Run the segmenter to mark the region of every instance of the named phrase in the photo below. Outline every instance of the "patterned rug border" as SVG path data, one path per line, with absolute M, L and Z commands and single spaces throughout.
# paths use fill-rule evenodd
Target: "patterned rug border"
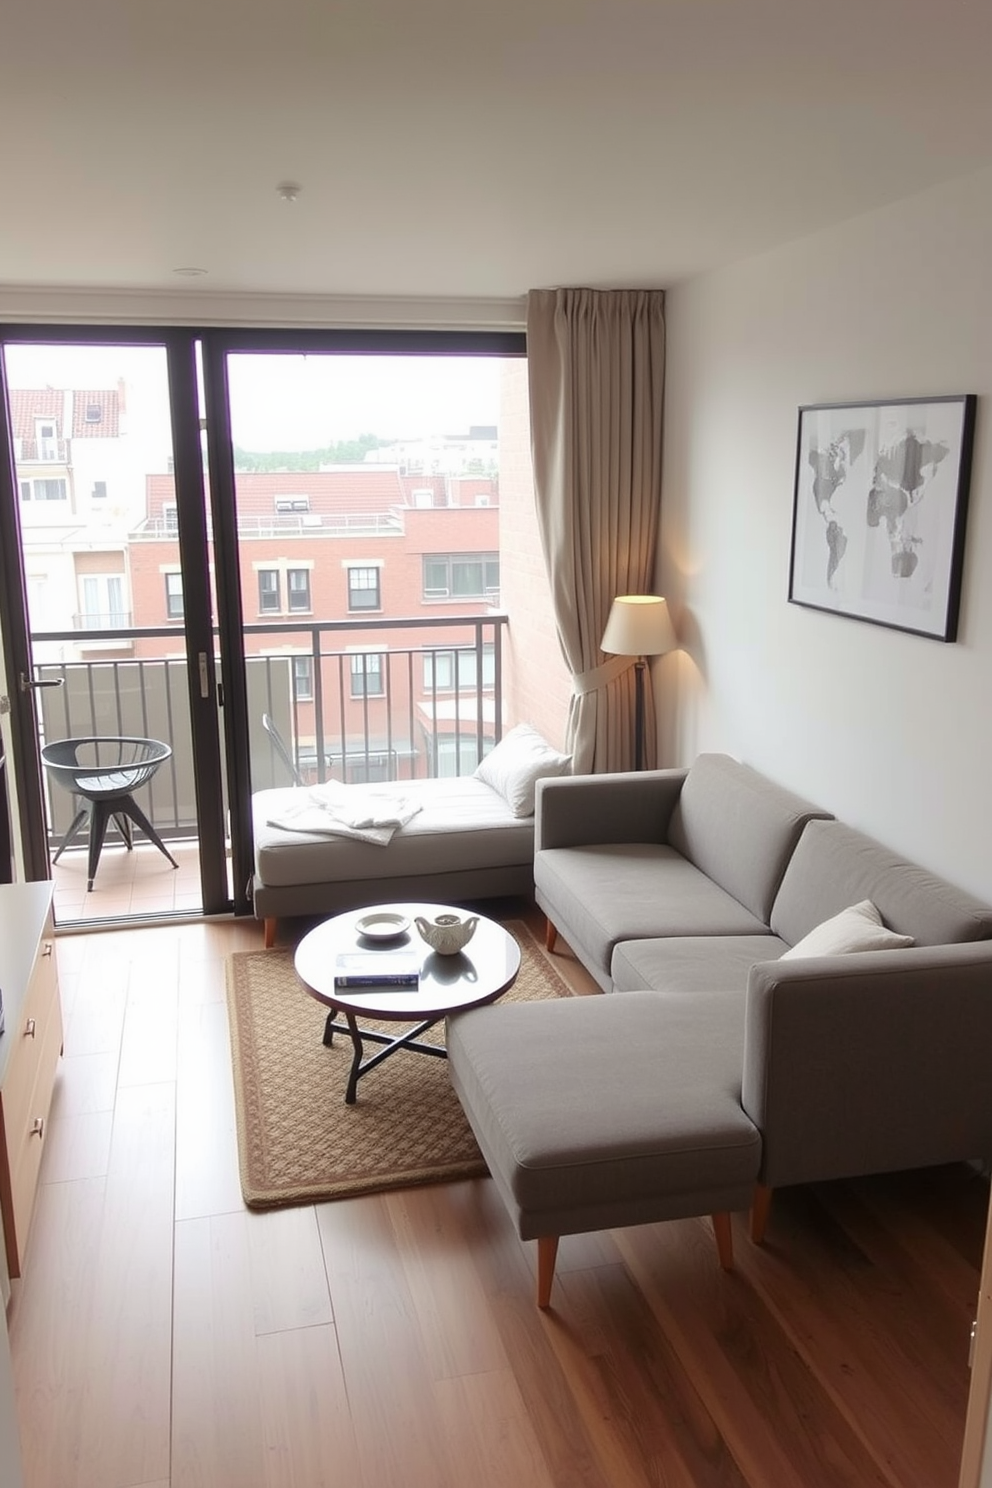
M 299 991 L 301 1001 L 293 1009 L 294 1017 L 312 1016 L 314 1037 L 318 1043 L 325 1010 L 298 985 L 294 988 L 293 947 L 233 952 L 226 960 L 225 974 L 241 1189 L 246 1206 L 262 1209 L 329 1201 L 338 1198 L 483 1175 L 488 1171 L 448 1080 L 446 1062 L 401 1053 L 369 1077 L 369 1094 L 375 1093 L 373 1082 L 389 1080 L 394 1063 L 400 1065 L 404 1083 L 413 1083 L 417 1067 L 423 1081 L 443 1075 L 447 1091 L 442 1095 L 452 1122 L 460 1123 L 459 1129 L 444 1133 L 444 1144 L 452 1149 L 452 1156 L 412 1163 L 394 1154 L 360 1173 L 325 1174 L 310 1181 L 274 1179 L 270 1174 L 281 1142 L 292 1144 L 292 1137 L 273 1136 L 271 1116 L 266 1110 L 265 1074 L 259 1070 L 266 1049 L 258 1043 L 257 1009 L 260 993 L 253 994 L 247 982 L 252 961 L 271 973 L 285 967 L 288 991 Z M 500 1001 L 544 1000 L 574 995 L 563 976 L 551 963 L 543 947 L 523 919 L 501 921 L 521 946 L 522 962 L 516 985 Z M 340 1102 L 340 1108 L 328 1107 L 329 1126 L 334 1120 L 350 1122 L 353 1131 L 360 1122 L 373 1142 L 385 1135 L 376 1126 L 395 1124 L 396 1112 L 364 1099 L 361 1086 L 357 1105 L 345 1107 L 342 1085 L 327 1091 L 327 1098 Z M 538 999 L 520 994 L 534 976 L 542 987 Z M 351 1059 L 350 1043 L 343 1041 L 348 1063 Z M 314 1048 L 300 1045 L 313 1057 Z

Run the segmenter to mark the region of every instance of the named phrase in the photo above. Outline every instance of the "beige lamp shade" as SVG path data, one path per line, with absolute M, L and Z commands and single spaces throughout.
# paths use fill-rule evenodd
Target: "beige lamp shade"
M 651 595 L 624 595 L 614 599 L 600 648 L 607 654 L 631 656 L 651 656 L 664 654 L 677 648 L 677 642 L 665 598 Z

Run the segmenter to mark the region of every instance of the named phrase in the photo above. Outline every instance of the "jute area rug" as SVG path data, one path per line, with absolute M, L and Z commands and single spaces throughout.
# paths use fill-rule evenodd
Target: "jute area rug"
M 227 982 L 242 1193 L 248 1206 L 259 1208 L 321 1201 L 339 1197 L 484 1174 L 487 1169 L 449 1080 L 447 1062 L 400 1050 L 359 1082 L 357 1104 L 345 1106 L 344 1093 L 353 1052 L 349 1036 L 335 1035 L 333 1048 L 324 1048 L 322 1037 L 327 1010 L 304 990 L 294 971 L 292 949 L 232 953 L 227 962 Z M 503 922 L 520 944 L 522 959 L 517 981 L 500 1001 L 540 1000 L 570 995 L 523 920 Z M 407 1025 L 368 1022 L 367 1026 L 395 1033 Z M 443 1022 L 422 1037 L 442 1042 Z

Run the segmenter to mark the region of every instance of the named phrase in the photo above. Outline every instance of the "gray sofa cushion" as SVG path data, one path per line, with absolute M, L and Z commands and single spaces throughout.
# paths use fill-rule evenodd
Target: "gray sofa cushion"
M 712 937 L 678 937 L 624 941 L 616 946 L 612 956 L 611 973 L 614 991 L 623 992 L 650 989 L 668 993 L 694 996 L 711 992 L 732 992 L 744 999 L 751 967 L 759 961 L 775 960 L 788 948 L 778 937 L 762 935 Z
M 773 931 L 792 946 L 810 932 L 814 927 L 849 906 L 866 899 L 873 901 L 890 929 L 913 936 L 917 945 L 938 945 L 992 938 L 992 909 L 964 891 L 905 859 L 863 834 L 837 821 L 811 821 L 806 827 L 788 867 L 773 906 L 770 923 Z
M 536 856 L 534 869 L 538 900 L 590 970 L 608 988 L 611 957 L 617 942 L 652 936 L 767 934 L 767 927 L 748 910 L 670 846 L 637 842 L 544 850 Z
M 391 878 L 484 869 L 531 863 L 533 855 L 534 818 L 517 819 L 504 799 L 486 783 L 473 778 L 447 778 L 399 782 L 390 788 L 420 802 L 422 810 L 383 847 L 338 836 L 292 832 L 268 824 L 268 818 L 294 797 L 294 788 L 260 791 L 253 798 L 256 873 L 263 884 L 274 886 L 375 881 L 384 876 Z
M 760 1137 L 740 1106 L 743 1003 L 735 997 L 673 998 L 646 992 L 622 997 L 576 997 L 553 1002 L 495 1005 L 449 1018 L 447 1040 L 450 1075 L 493 1175 L 523 1238 L 572 1233 L 746 1207 L 760 1159 Z
M 830 815 L 730 757 L 722 754 L 702 754 L 691 764 L 669 827 L 668 842 L 767 925 L 773 902 L 787 865 L 806 822 L 813 817 Z

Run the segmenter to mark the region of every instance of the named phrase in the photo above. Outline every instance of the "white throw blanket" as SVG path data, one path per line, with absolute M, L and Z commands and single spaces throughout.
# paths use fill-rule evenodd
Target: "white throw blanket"
M 383 846 L 387 846 L 396 831 L 412 819 L 422 809 L 419 803 L 391 791 L 344 785 L 337 781 L 298 790 L 294 798 L 268 819 L 268 824 L 292 832 L 339 835 Z

